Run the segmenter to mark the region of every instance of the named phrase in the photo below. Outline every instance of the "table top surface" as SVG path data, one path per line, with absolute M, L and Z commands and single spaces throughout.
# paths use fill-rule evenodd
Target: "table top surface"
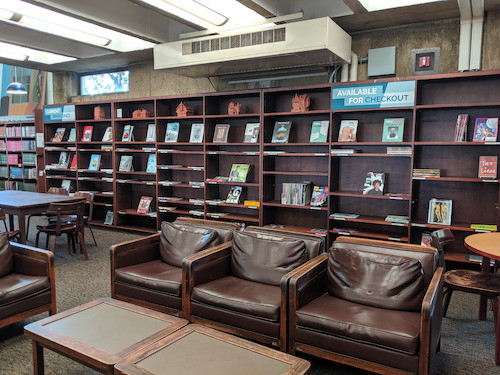
M 489 233 L 480 233 L 467 236 L 464 241 L 467 248 L 472 251 L 483 256 L 491 258 L 500 261 L 500 232 L 493 232 Z
M 0 191 L 0 208 L 14 208 L 33 207 L 58 202 L 68 202 L 80 200 L 83 198 L 79 197 L 52 194 L 13 190 L 6 190 L 4 191 Z
M 102 363 L 112 365 L 139 348 L 165 337 L 181 328 L 187 324 L 186 320 L 140 307 L 128 303 L 107 298 L 102 298 L 30 324 L 25 327 L 26 335 L 42 343 L 57 346 L 61 345 L 67 349 L 67 354 L 80 354 L 91 357 Z
M 280 375 L 305 374 L 310 366 L 309 362 L 285 353 L 206 327 L 194 324 L 190 324 L 162 340 L 142 349 L 123 361 L 116 364 L 115 369 L 121 374 L 163 374 L 167 366 L 174 374 L 193 375 L 197 374 L 212 375 L 253 375 L 257 374 Z

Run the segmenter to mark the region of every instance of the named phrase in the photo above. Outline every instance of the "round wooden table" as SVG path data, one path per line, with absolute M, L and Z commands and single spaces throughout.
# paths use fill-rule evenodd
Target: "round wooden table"
M 467 236 L 464 241 L 466 248 L 482 256 L 482 272 L 490 272 L 490 259 L 494 259 L 500 262 L 500 232 L 493 232 L 491 233 L 480 233 Z M 500 309 L 497 317 L 496 334 L 495 361 L 497 365 L 500 365 Z M 486 299 L 481 296 L 481 310 L 479 315 L 486 314 Z

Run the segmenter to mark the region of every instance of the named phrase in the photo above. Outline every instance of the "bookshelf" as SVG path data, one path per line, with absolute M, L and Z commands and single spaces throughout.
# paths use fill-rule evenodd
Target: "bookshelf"
M 313 228 L 325 229 L 330 244 L 339 234 L 401 242 L 420 243 L 421 235 L 443 226 L 426 222 L 430 198 L 453 200 L 451 228 L 457 239 L 453 249 L 445 255 L 449 261 L 469 262 L 468 251 L 462 246 L 464 237 L 477 230 L 471 228 L 471 224 L 499 225 L 499 179 L 484 180 L 477 177 L 479 156 L 500 156 L 500 142 L 472 142 L 475 119 L 479 117 L 500 117 L 500 93 L 495 89 L 500 82 L 500 71 L 491 71 L 294 87 L 75 104 L 75 121 L 47 122 L 43 126 L 45 138 L 46 187 L 60 186 L 63 180 L 71 180 L 71 189 L 95 192 L 94 224 L 103 226 L 107 211 L 115 213 L 112 227 L 155 233 L 163 220 L 172 221 L 179 216 L 242 222 L 248 225 L 279 225 L 291 230 L 304 231 Z M 332 110 L 332 87 L 415 80 L 415 102 L 411 105 L 400 107 L 342 109 Z M 299 183 L 304 181 L 329 188 L 327 204 L 321 207 L 291 205 L 280 201 L 284 183 Z M 404 118 L 403 138 L 397 142 L 383 142 L 383 123 L 386 118 Z M 385 173 L 385 195 L 362 195 L 367 172 Z M 340 142 L 337 137 L 343 120 L 356 120 L 358 125 L 356 142 Z M 228 177 L 233 164 L 249 164 L 250 170 L 245 182 L 230 182 L 216 177 Z M 454 133 L 458 114 L 469 114 L 467 141 L 454 143 Z M 328 137 L 320 142 L 309 142 L 313 121 L 328 121 Z M 272 142 L 275 122 L 291 122 L 288 143 Z M 77 155 L 77 168 L 50 168 L 58 162 L 62 151 Z M 247 123 L 261 123 L 257 143 L 243 142 Z M 308 111 L 292 112 L 292 98 L 307 94 L 311 102 Z M 441 169 L 440 177 L 412 177 L 415 168 Z M 153 197 L 149 214 L 137 214 L 137 206 L 142 196 Z M 226 142 L 214 142 L 217 125 L 230 125 Z M 227 203 L 226 198 L 233 185 L 242 187 L 239 203 Z M 190 142 L 191 128 L 203 123 L 203 135 L 198 142 Z M 132 156 L 132 170 L 120 171 L 120 163 L 123 156 Z M 90 161 L 94 155 L 101 155 L 99 171 L 89 171 Z M 387 215 L 409 216 L 409 223 L 385 221 Z M 388 154 L 388 147 L 404 147 L 410 149 L 406 155 Z M 50 142 L 60 126 L 66 129 L 62 142 Z M 122 141 L 125 126 L 134 126 L 133 139 Z M 238 114 L 228 114 L 230 102 L 242 105 Z M 91 141 L 81 141 L 87 126 L 93 126 Z M 103 143 L 102 138 L 108 126 L 112 128 L 112 141 Z M 103 107 L 104 118 L 94 120 L 94 107 Z M 156 168 L 147 169 L 151 154 L 156 156 Z M 72 127 L 76 130 L 76 140 L 68 142 L 67 138 Z M 351 213 L 360 215 L 354 218 L 338 217 L 337 213 Z M 182 102 L 189 114 L 176 113 Z M 142 118 L 134 118 L 134 112 L 143 111 Z M 147 138 L 150 130 L 154 129 L 155 139 Z M 347 149 L 355 149 L 356 153 L 342 153 Z M 253 206 L 246 205 L 244 201 L 253 201 Z
M 6 122 L 0 123 L 0 190 L 17 190 L 36 191 L 37 183 L 37 169 L 35 139 L 35 127 L 34 122 L 26 121 L 28 122 Z

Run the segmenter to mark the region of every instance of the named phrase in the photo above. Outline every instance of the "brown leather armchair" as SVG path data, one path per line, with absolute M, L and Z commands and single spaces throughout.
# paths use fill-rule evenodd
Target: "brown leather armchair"
M 234 233 L 232 242 L 217 248 L 206 250 L 183 260 L 183 267 L 186 274 L 186 287 L 183 306 L 185 318 L 214 328 L 265 343 L 275 345 L 286 351 L 287 335 L 288 281 L 290 272 L 306 262 L 310 253 L 317 255 L 324 240 L 322 237 L 281 231 L 269 231 L 265 228 L 250 227 L 241 232 Z M 310 249 L 305 246 L 306 240 L 311 245 Z
M 438 253 L 436 248 L 357 238 L 338 237 L 327 254 L 322 254 L 293 275 L 290 280 L 289 341 L 289 350 L 292 354 L 299 351 L 378 373 L 427 374 L 435 353 L 439 348 L 441 332 L 442 306 L 443 268 L 438 267 Z
M 183 277 L 181 263 L 183 258 L 213 245 L 231 240 L 233 231 L 240 228 L 239 224 L 204 220 L 176 220 L 174 226 L 185 229 L 198 231 L 198 236 L 192 236 L 188 234 L 171 237 L 166 231 L 172 227 L 167 223 L 162 223 L 162 234 L 156 234 L 139 239 L 111 246 L 111 297 L 156 310 L 180 316 L 182 312 L 182 283 Z M 210 237 L 209 233 L 215 233 L 216 237 Z M 202 239 L 204 232 L 206 237 Z
M 56 302 L 54 268 L 54 256 L 52 252 L 16 243 L 9 243 L 6 237 L 8 233 L 1 233 L 0 239 L 0 328 L 46 311 L 51 315 L 56 313 Z

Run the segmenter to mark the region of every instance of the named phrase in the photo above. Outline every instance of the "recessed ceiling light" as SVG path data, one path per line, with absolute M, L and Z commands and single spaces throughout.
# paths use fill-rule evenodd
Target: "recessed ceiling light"
M 442 1 L 446 0 L 359 0 L 364 7 L 369 11 L 375 11 L 407 6 L 418 5 L 428 3 Z
M 53 64 L 71 61 L 76 60 L 76 58 L 57 54 L 44 51 L 37 50 L 8 43 L 0 42 L 0 57 L 16 60 L 23 61 L 29 61 L 41 63 L 46 64 Z

